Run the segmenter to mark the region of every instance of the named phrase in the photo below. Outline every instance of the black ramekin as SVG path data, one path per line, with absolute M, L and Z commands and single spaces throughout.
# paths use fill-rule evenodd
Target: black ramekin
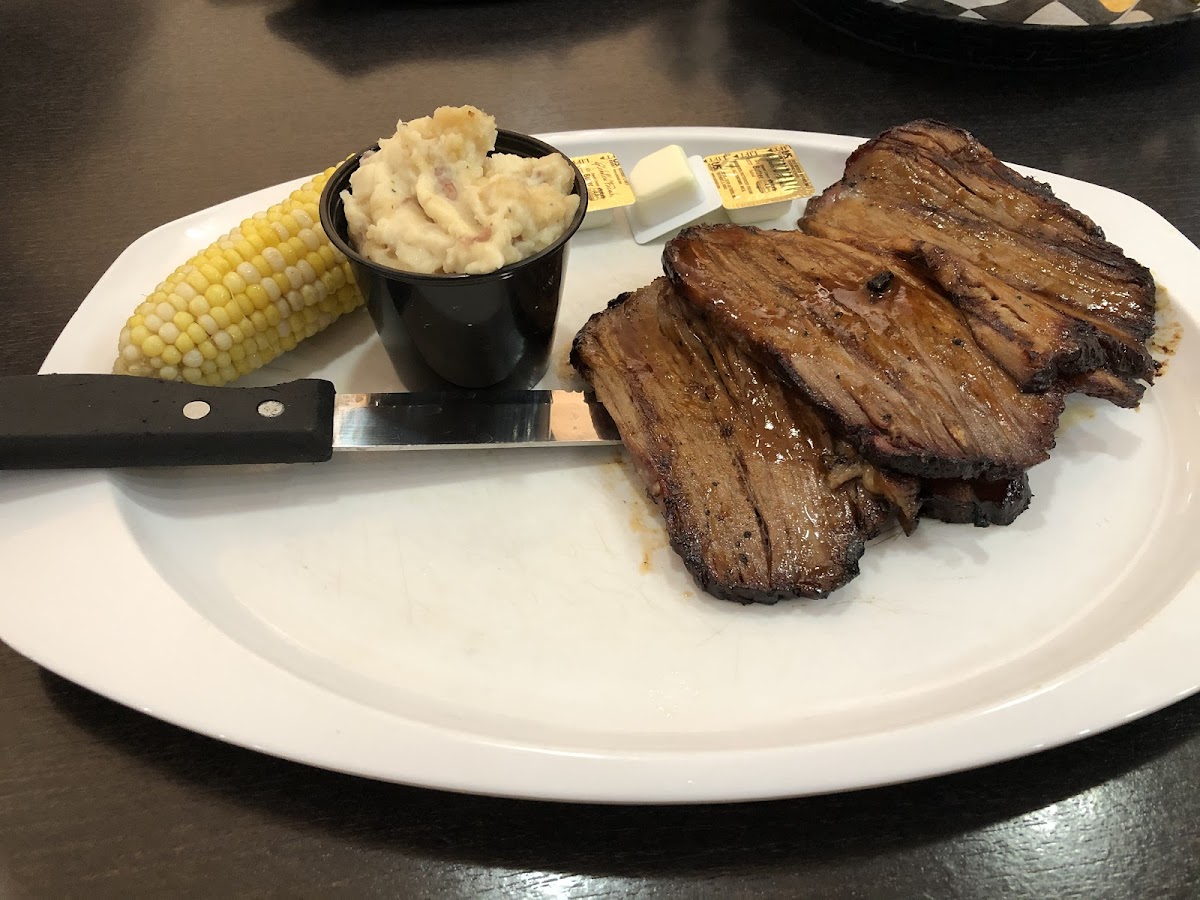
M 488 274 L 419 274 L 388 267 L 361 256 L 350 243 L 342 197 L 363 155 L 378 146 L 360 152 L 338 167 L 324 187 L 319 204 L 321 224 L 333 245 L 348 257 L 380 337 L 398 373 L 408 389 L 469 388 L 531 388 L 547 369 L 563 284 L 569 241 L 581 224 L 587 209 L 587 186 L 582 174 L 567 157 L 575 176 L 574 191 L 580 198 L 578 209 L 562 235 L 553 244 L 534 255 Z M 561 152 L 546 143 L 526 135 L 500 129 L 494 151 L 533 158 Z

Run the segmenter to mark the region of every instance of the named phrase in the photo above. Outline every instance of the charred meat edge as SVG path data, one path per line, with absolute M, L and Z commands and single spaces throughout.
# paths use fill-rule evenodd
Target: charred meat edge
M 925 480 L 921 486 L 921 516 L 955 524 L 972 524 L 979 528 L 994 525 L 1007 526 L 1029 507 L 1032 497 L 1028 474 L 1023 472 L 1018 478 L 998 481 Z

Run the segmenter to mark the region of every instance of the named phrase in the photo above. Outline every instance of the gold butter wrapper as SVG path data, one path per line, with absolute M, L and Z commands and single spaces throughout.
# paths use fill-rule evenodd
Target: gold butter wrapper
M 789 145 L 768 146 L 705 157 L 705 162 L 721 196 L 725 209 L 740 209 L 811 196 L 815 191 L 810 179 Z
M 586 179 L 588 190 L 588 213 L 633 205 L 635 197 L 622 168 L 615 155 L 611 153 L 600 153 L 571 159 Z

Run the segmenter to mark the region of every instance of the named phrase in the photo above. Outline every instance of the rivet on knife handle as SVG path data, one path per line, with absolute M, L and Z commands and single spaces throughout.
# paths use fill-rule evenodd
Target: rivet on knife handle
M 80 374 L 0 377 L 0 469 L 104 468 L 167 465 L 216 465 L 327 461 L 332 455 L 334 388 L 328 381 L 309 379 L 263 388 L 215 388 L 126 376 Z

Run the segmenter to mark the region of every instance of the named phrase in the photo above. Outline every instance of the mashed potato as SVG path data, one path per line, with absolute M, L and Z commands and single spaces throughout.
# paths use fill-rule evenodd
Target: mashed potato
M 495 145 L 497 133 L 495 118 L 471 106 L 438 108 L 432 116 L 399 123 L 395 135 L 381 140 L 379 150 L 365 158 L 350 179 L 350 190 L 342 193 L 351 241 L 359 252 L 377 263 L 411 272 L 484 274 L 538 253 L 560 237 L 578 209 L 579 197 L 572 193 L 575 172 L 559 153 L 533 159 L 505 154 L 486 155 Z

